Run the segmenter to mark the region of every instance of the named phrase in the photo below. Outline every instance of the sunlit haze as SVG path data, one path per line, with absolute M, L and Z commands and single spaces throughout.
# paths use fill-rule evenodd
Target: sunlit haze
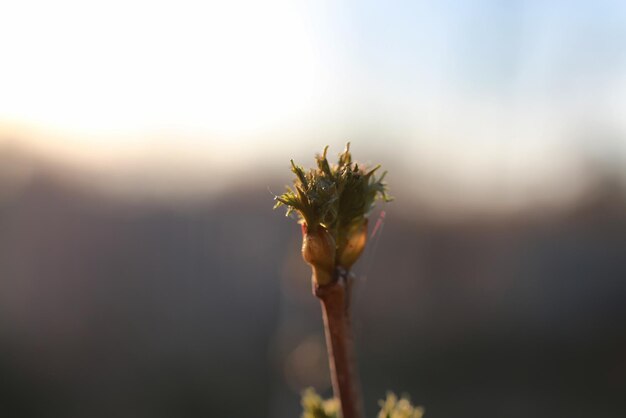
M 617 167 L 624 161 L 626 130 L 626 5 L 620 1 L 580 2 L 503 1 L 463 2 L 319 2 L 271 1 L 187 2 L 183 1 L 9 2 L 0 7 L 0 147 L 24 150 L 48 158 L 95 170 L 106 177 L 110 172 L 141 173 L 131 184 L 176 177 L 178 183 L 201 184 L 219 171 L 238 179 L 254 170 L 285 170 L 289 157 L 304 158 L 328 143 L 337 153 L 348 139 L 367 160 L 382 158 L 387 165 L 397 164 L 397 173 L 421 179 L 414 186 L 445 188 L 441 192 L 481 201 L 504 194 L 506 199 L 523 200 L 533 195 L 553 196 L 555 190 L 572 193 L 564 183 L 577 177 L 585 158 L 607 158 Z

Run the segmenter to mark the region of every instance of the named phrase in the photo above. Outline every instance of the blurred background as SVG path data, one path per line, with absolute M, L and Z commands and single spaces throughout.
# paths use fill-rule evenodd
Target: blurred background
M 383 164 L 395 202 L 376 208 L 371 218 L 385 221 L 356 269 L 355 330 L 366 411 L 371 418 L 386 390 L 410 394 L 430 418 L 475 417 L 622 417 L 626 380 L 626 3 L 619 1 L 275 1 L 255 2 L 93 1 L 7 2 L 0 5 L 0 417 L 298 417 L 300 391 L 310 385 L 331 396 L 319 304 L 310 293 L 309 271 L 299 256 L 300 228 L 280 210 L 272 211 L 273 197 L 291 182 L 290 158 L 306 166 L 327 143 L 334 156 L 350 141 L 357 161 Z

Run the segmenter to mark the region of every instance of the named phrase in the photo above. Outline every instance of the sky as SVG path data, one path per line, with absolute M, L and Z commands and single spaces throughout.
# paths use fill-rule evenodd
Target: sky
M 578 175 L 581 153 L 622 163 L 626 152 L 626 30 L 626 3 L 619 1 L 344 1 L 244 1 L 210 2 L 132 0 L 99 2 L 62 0 L 55 2 L 19 1 L 0 4 L 0 146 L 8 144 L 104 172 L 132 167 L 140 182 L 175 175 L 184 181 L 201 183 L 218 169 L 235 177 L 254 169 L 283 169 L 291 157 L 305 159 L 328 143 L 337 153 L 349 139 L 357 155 L 361 149 L 366 160 L 381 159 L 400 165 L 406 174 L 430 184 L 417 184 L 435 191 L 441 183 L 472 190 L 476 199 L 511 188 L 520 199 L 528 192 L 550 194 L 565 179 Z

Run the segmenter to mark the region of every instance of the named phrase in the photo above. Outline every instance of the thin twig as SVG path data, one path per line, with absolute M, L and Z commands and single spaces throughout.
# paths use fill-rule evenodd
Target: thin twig
M 357 379 L 354 358 L 353 341 L 347 307 L 348 294 L 345 280 L 337 280 L 328 285 L 315 287 L 314 293 L 321 300 L 332 383 L 335 396 L 340 400 L 343 418 L 362 418 L 361 405 L 357 388 L 356 379 Z

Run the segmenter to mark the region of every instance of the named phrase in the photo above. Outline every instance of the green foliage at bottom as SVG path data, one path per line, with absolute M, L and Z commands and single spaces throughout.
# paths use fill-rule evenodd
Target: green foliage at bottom
M 301 402 L 303 409 L 302 418 L 341 418 L 340 405 L 337 399 L 333 398 L 324 401 L 315 391 L 313 388 L 308 388 L 303 393 Z
M 340 405 L 337 399 L 332 399 L 324 400 L 316 393 L 314 389 L 310 388 L 303 392 L 302 399 L 303 414 L 301 418 L 341 418 Z M 422 418 L 424 411 L 422 407 L 416 407 L 412 405 L 408 397 L 404 396 L 399 399 L 395 394 L 389 392 L 386 399 L 379 402 L 381 409 L 376 418 Z
M 396 395 L 390 392 L 389 392 L 386 399 L 379 402 L 381 409 L 378 415 L 378 418 L 422 418 L 425 410 L 421 407 L 416 407 L 411 404 L 410 400 L 406 395 L 399 399 L 398 399 Z

